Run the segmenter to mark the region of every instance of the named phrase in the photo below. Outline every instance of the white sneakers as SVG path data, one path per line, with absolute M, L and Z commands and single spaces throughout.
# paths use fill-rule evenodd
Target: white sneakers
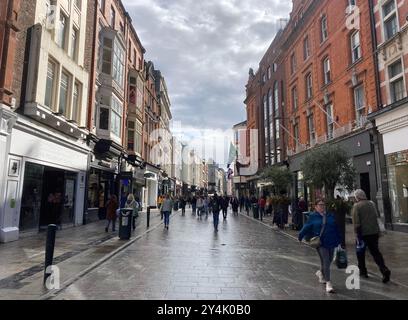
M 335 292 L 333 287 L 330 281 L 326 283 L 326 292 L 329 293 L 333 293 Z
M 324 284 L 326 284 L 326 292 L 329 293 L 334 293 L 335 291 L 333 287 L 331 282 L 330 281 L 328 282 L 325 281 L 322 273 L 319 269 L 316 273 L 316 275 L 318 278 L 319 279 L 319 283 Z
M 319 281 L 319 283 L 325 284 L 326 282 L 324 279 L 322 272 L 319 270 L 316 272 L 316 276 L 318 277 Z

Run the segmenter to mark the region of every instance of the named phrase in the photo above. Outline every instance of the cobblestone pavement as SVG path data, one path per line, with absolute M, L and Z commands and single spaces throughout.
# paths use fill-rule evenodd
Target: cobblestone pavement
M 244 215 L 235 216 L 229 215 L 227 221 L 222 221 L 222 214 L 218 233 L 213 232 L 212 217 L 199 220 L 189 212 L 184 217 L 177 213 L 172 215 L 169 231 L 161 226 L 144 235 L 128 247 L 84 275 L 55 295 L 53 299 L 158 299 L 207 300 L 211 299 L 246 300 L 301 299 L 408 299 L 408 287 L 402 283 L 394 282 L 384 285 L 379 277 L 373 275 L 368 279 L 361 279 L 361 290 L 347 290 L 346 279 L 349 275 L 333 266 L 332 278 L 337 294 L 327 294 L 314 275 L 319 266 L 319 260 L 313 248 L 303 244 L 299 244 L 291 235 L 273 230 L 269 227 Z M 385 257 L 389 264 L 397 265 L 399 258 L 392 262 L 385 252 Z M 406 272 L 407 265 L 399 265 Z M 406 246 L 401 249 L 406 252 Z
M 0 299 L 37 299 L 49 292 L 43 288 L 43 280 L 46 233 L 42 232 L 24 236 L 17 241 L 0 245 Z M 57 232 L 54 256 L 54 264 L 60 268 L 61 284 L 70 281 L 95 264 L 104 259 L 129 242 L 118 239 L 118 233 L 105 232 L 105 221 L 99 221 L 76 227 L 65 228 Z M 146 232 L 146 214 L 144 211 L 137 219 L 137 226 L 132 236 L 133 240 Z M 152 210 L 150 226 L 152 230 L 161 224 L 160 215 L 157 210 Z

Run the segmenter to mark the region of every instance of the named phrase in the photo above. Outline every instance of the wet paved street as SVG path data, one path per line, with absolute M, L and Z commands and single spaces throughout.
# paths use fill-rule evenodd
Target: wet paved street
M 198 220 L 188 211 L 184 218 L 178 213 L 172 215 L 169 231 L 165 230 L 161 226 L 144 235 L 138 240 L 60 292 L 54 299 L 181 299 L 185 300 L 204 299 L 258 300 L 287 299 L 408 299 L 408 287 L 402 284 L 392 283 L 385 286 L 377 276 L 361 280 L 361 290 L 347 290 L 346 279 L 349 275 L 333 266 L 332 281 L 338 294 L 327 294 L 314 274 L 319 266 L 319 261 L 314 249 L 299 243 L 294 239 L 242 215 L 235 217 L 229 214 L 227 221 L 223 222 L 221 217 L 219 232 L 213 233 L 212 216 Z

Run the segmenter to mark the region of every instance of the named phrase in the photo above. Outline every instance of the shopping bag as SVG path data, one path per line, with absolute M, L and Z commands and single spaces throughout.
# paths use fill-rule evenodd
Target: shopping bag
M 348 265 L 347 253 L 346 252 L 340 245 L 336 250 L 335 256 L 335 260 L 336 264 L 339 269 L 346 269 Z

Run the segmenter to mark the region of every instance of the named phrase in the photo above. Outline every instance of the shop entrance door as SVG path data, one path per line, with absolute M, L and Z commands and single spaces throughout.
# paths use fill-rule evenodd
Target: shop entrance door
M 73 224 L 75 219 L 75 193 L 76 187 L 75 189 L 76 179 L 76 174 L 68 173 L 67 172 L 65 176 L 64 193 L 64 201 L 61 218 L 61 223 L 64 224 Z
M 360 185 L 362 190 L 365 191 L 366 195 L 368 200 L 371 200 L 371 196 L 370 181 L 369 173 L 363 173 L 361 174 L 360 175 Z
M 42 202 L 41 206 L 40 221 L 40 228 L 45 227 L 49 224 L 55 224 L 60 225 L 62 221 L 61 222 L 63 203 L 64 186 L 65 175 L 64 171 L 58 169 L 46 167 L 44 168 L 43 183 Z

